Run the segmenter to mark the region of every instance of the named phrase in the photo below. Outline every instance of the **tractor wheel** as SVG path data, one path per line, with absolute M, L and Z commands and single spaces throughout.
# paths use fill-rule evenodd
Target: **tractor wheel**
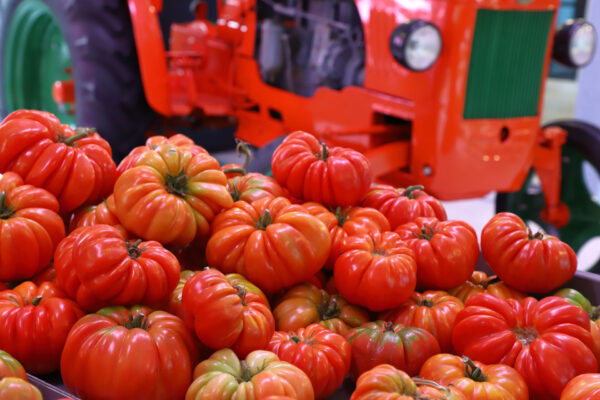
M 577 121 L 560 121 L 550 124 L 564 129 L 568 132 L 567 141 L 562 150 L 562 170 L 561 199 L 570 208 L 570 222 L 564 227 L 559 229 L 541 219 L 540 214 L 544 206 L 544 201 L 540 181 L 536 174 L 532 170 L 520 191 L 512 193 L 497 194 L 496 211 L 509 211 L 517 214 L 533 228 L 540 228 L 550 235 L 557 236 L 570 245 L 577 254 L 579 262 L 578 269 L 600 273 L 600 129 L 586 123 Z
M 111 143 L 115 159 L 120 160 L 132 147 L 143 143 L 145 131 L 154 116 L 145 99 L 137 58 L 131 22 L 126 1 L 119 0 L 86 1 L 66 0 L 0 0 L 0 117 L 20 108 L 41 109 L 55 113 L 63 122 L 82 126 L 95 127 L 101 135 Z M 55 81 L 67 81 L 73 78 L 75 89 L 75 104 L 60 108 L 54 101 L 52 95 L 52 86 Z

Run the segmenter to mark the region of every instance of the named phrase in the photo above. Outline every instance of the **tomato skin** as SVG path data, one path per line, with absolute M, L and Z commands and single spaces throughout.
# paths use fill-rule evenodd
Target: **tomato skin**
M 476 233 L 470 225 L 461 221 L 439 221 L 435 218 L 418 218 L 413 221 L 399 226 L 395 230 L 413 252 L 417 265 L 417 277 L 418 285 L 425 288 L 446 290 L 465 282 L 472 274 L 479 259 L 479 246 Z
M 457 314 L 464 308 L 464 304 L 457 298 L 443 291 L 426 291 L 422 293 L 414 292 L 409 300 L 404 304 L 398 308 L 380 313 L 378 318 L 385 321 L 391 321 L 397 324 L 422 328 L 431 333 L 438 341 L 442 352 L 453 352 L 452 339 L 452 332 L 454 327 Z
M 529 297 L 519 302 L 513 299 L 504 300 L 492 295 L 480 293 L 473 296 L 467 301 L 465 309 L 458 314 L 452 337 L 457 353 L 487 364 L 495 364 L 500 363 L 512 366 L 523 376 L 529 388 L 531 398 L 558 399 L 562 390 L 569 380 L 577 375 L 597 371 L 597 362 L 592 350 L 593 346 L 589 319 L 585 311 L 561 298 L 552 296 L 539 301 Z
M 577 268 L 577 257 L 571 247 L 553 236 L 539 234 L 533 235 L 523 221 L 516 215 L 507 212 L 498 214 L 491 219 L 482 230 L 481 239 L 482 253 L 486 261 L 499 278 L 509 285 L 519 290 L 530 293 L 548 293 L 563 285 L 573 277 Z
M 116 178 L 116 166 L 113 160 L 110 145 L 96 133 L 89 132 L 81 137 L 67 125 L 61 125 L 56 116 L 46 112 L 34 110 L 19 110 L 8 115 L 0 125 L 0 172 L 12 171 L 20 175 L 27 184 L 46 189 L 58 199 L 61 213 L 67 213 L 82 205 L 93 203 L 110 194 Z
M 61 353 L 70 329 L 84 314 L 74 302 L 64 297 L 62 291 L 53 284 L 46 282 L 39 286 L 31 282 L 24 282 L 13 289 L 0 292 L 0 348 L 6 351 L 19 361 L 29 373 L 44 374 L 52 372 L 59 368 Z
M 326 398 L 334 393 L 342 384 L 350 369 L 351 361 L 351 348 L 347 340 L 342 336 L 318 324 L 311 324 L 305 328 L 301 328 L 295 331 L 286 332 L 282 331 L 276 331 L 266 349 L 276 354 L 280 360 L 288 362 L 298 367 L 309 376 L 315 393 L 315 398 L 320 399 Z
M 56 272 L 52 262 L 47 268 L 45 268 L 37 274 L 30 280 L 38 286 L 45 282 L 50 282 L 58 286 L 56 279 Z
M 152 304 L 165 298 L 175 287 L 179 279 L 180 266 L 175 256 L 156 241 L 126 241 L 118 229 L 108 225 L 95 225 L 76 229 L 58 245 L 55 255 L 55 267 L 58 284 L 69 296 L 73 298 L 86 310 L 93 311 L 108 305 Z
M 346 337 L 352 347 L 352 378 L 356 379 L 365 372 L 381 364 L 388 364 L 406 372 L 411 376 L 416 376 L 420 370 L 423 363 L 432 356 L 440 352 L 440 348 L 436 338 L 426 330 L 414 327 L 406 327 L 402 325 L 384 321 L 375 321 L 347 331 Z
M 272 178 L 259 173 L 248 173 L 242 176 L 238 176 L 228 179 L 228 189 L 234 201 L 245 201 L 250 203 L 265 197 L 275 198 L 273 197 L 285 197 L 286 194 L 283 188 Z
M 255 351 L 249 354 L 242 362 L 231 349 L 223 349 L 216 352 L 208 359 L 198 364 L 194 370 L 194 380 L 186 393 L 185 400 L 246 399 L 264 400 L 272 396 L 286 396 L 298 400 L 314 400 L 314 392 L 310 380 L 306 374 L 296 366 L 278 359 L 277 355 L 268 351 Z
M 128 237 L 128 233 L 120 223 L 116 215 L 114 200 L 114 196 L 111 195 L 98 204 L 80 208 L 73 213 L 69 220 L 69 232 L 71 232 L 77 228 L 85 226 L 91 226 L 101 224 L 110 225 L 116 227 L 121 232 L 124 237 Z
M 329 206 L 343 206 L 356 205 L 367 192 L 373 178 L 369 160 L 358 151 L 340 147 L 328 147 L 320 142 L 311 134 L 300 131 L 290 133 L 275 151 L 272 158 L 272 169 L 274 178 L 295 197 Z
M 240 357 L 244 357 L 254 350 L 263 349 L 267 346 L 273 334 L 275 326 L 274 320 L 268 304 L 264 297 L 247 290 L 239 280 L 235 285 L 229 281 L 225 275 L 214 269 L 201 271 L 189 278 L 183 288 L 182 299 L 187 325 L 194 330 L 199 340 L 207 346 L 216 350 L 231 347 Z
M 486 365 L 449 354 L 439 354 L 430 358 L 424 363 L 419 376 L 425 379 L 431 380 L 446 386 L 453 386 L 467 397 L 474 400 L 529 400 L 528 388 L 523 378 L 514 368 L 500 364 L 494 364 Z M 482 373 L 485 378 L 481 378 Z M 480 379 L 484 379 L 483 383 Z
M 591 400 L 600 398 L 600 374 L 596 373 L 589 373 L 587 374 L 582 374 L 570 380 L 561 393 L 560 400 L 578 400 L 589 399 Z
M 350 304 L 340 295 L 330 295 L 325 291 L 311 284 L 304 283 L 295 286 L 287 291 L 273 310 L 277 330 L 282 331 L 296 330 L 307 326 L 311 324 L 318 323 L 335 332 L 344 336 L 350 328 L 362 325 L 370 320 L 368 312 L 361 308 Z
M 138 307 L 128 310 L 122 307 L 105 308 L 94 314 L 90 314 L 78 321 L 69 334 L 61 359 L 61 373 L 65 386 L 73 395 L 88 400 L 103 399 L 122 399 L 157 400 L 182 399 L 191 381 L 192 369 L 198 357 L 198 351 L 193 337 L 179 318 L 167 313 L 160 311 L 150 313 L 148 309 Z
M 27 377 L 26 372 L 22 365 L 18 360 L 13 357 L 8 353 L 0 349 L 0 377 L 16 377 L 27 381 Z
M 376 184 L 371 187 L 361 203 L 362 206 L 375 208 L 387 217 L 392 230 L 403 224 L 413 221 L 419 217 L 434 217 L 441 221 L 446 220 L 447 216 L 446 212 L 442 204 L 438 200 L 424 192 L 422 186 L 412 186 L 408 188 L 395 188 L 389 185 Z
M 184 246 L 191 242 L 198 236 L 203 237 L 209 235 L 210 223 L 217 213 L 232 206 L 233 202 L 227 188 L 227 180 L 216 159 L 205 153 L 194 155 L 170 144 L 163 144 L 142 154 L 135 167 L 124 172 L 117 180 L 114 187 L 115 210 L 120 221 L 127 230 L 146 240 L 155 240 L 165 244 Z
M 8 400 L 43 400 L 42 394 L 36 387 L 25 380 L 15 377 L 6 377 L 4 378 L 0 378 L 0 398 Z
M 517 300 L 521 300 L 528 296 L 526 294 L 507 285 L 495 276 L 488 277 L 486 273 L 482 271 L 473 271 L 471 277 L 465 282 L 448 291 L 449 294 L 458 298 L 465 303 L 472 295 L 479 293 L 488 293 L 506 299 L 512 298 Z
M 51 259 L 55 248 L 65 235 L 65 228 L 62 219 L 58 214 L 59 208 L 58 202 L 54 196 L 46 190 L 25 184 L 20 176 L 12 172 L 7 172 L 0 176 L 0 255 L 0 281 L 17 281 L 31 278 L 37 273 L 47 266 Z
M 312 216 L 300 205 L 292 205 L 288 199 L 281 197 L 276 198 L 263 198 L 250 203 L 239 201 L 230 209 L 223 212 L 216 217 L 211 228 L 213 233 L 207 244 L 206 254 L 209 265 L 226 273 L 240 273 L 267 293 L 273 293 L 305 281 L 321 269 L 329 254 L 331 243 L 330 235 L 325 226 L 318 218 Z

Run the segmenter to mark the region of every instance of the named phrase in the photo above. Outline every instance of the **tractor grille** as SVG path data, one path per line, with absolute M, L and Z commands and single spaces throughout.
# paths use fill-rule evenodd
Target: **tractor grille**
M 497 118 L 511 118 L 537 115 L 546 50 L 554 11 L 503 11 L 482 9 L 478 11 L 471 54 L 464 112 L 464 119 Z

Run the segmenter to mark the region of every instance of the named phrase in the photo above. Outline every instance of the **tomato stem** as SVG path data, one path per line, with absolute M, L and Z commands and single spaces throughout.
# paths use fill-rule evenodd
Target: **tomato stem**
M 235 178 L 230 180 L 231 182 L 228 183 L 229 188 L 229 192 L 234 202 L 239 201 L 241 197 L 241 193 L 237 185 L 237 181 Z
M 7 206 L 6 203 L 6 192 L 2 191 L 1 193 L 0 191 L 0 219 L 7 219 L 13 216 L 14 212 L 11 207 Z
M 145 314 L 139 314 L 134 317 L 133 318 L 130 314 L 130 319 L 128 323 L 124 324 L 125 327 L 129 329 L 135 329 L 137 328 L 146 330 L 145 318 Z
M 423 299 L 417 302 L 418 307 L 419 306 L 425 306 L 429 308 L 431 308 L 433 306 L 433 302 L 431 300 L 427 299 Z
M 445 392 L 449 391 L 447 387 L 445 387 L 434 381 L 422 378 L 416 377 L 412 377 L 414 378 L 411 378 L 416 385 L 423 386 L 430 386 L 442 391 L 446 391 Z
M 338 222 L 337 224 L 339 227 L 343 227 L 344 223 L 348 220 L 347 211 L 346 209 L 342 209 L 342 207 L 338 206 L 335 211 L 334 213 L 336 217 Z
M 435 233 L 435 231 L 432 225 L 428 224 L 424 224 L 419 233 L 412 232 L 412 233 L 415 238 L 427 240 L 430 241 Z
M 393 331 L 393 325 L 394 325 L 392 321 L 386 321 L 385 324 L 385 329 L 386 333 L 388 331 Z
M 531 240 L 537 239 L 539 240 L 543 240 L 544 238 L 544 234 L 541 232 L 536 232 L 534 235 L 530 228 L 527 229 L 528 235 L 528 239 Z
M 241 378 L 243 382 L 248 382 L 251 380 L 252 376 L 250 369 L 246 361 L 244 360 L 240 362 L 241 366 Z
M 250 161 L 252 157 L 252 153 L 247 142 L 244 141 L 239 139 L 236 139 L 236 150 L 237 154 L 241 154 L 245 156 L 245 159 L 243 164 L 243 168 L 244 172 L 241 174 L 245 175 L 245 170 L 246 171 Z
M 255 228 L 261 230 L 266 230 L 266 227 L 273 223 L 273 219 L 271 214 L 269 210 L 266 210 L 256 223 Z
M 125 241 L 126 248 L 130 257 L 135 260 L 135 259 L 139 258 L 144 250 L 143 248 L 139 248 L 138 246 L 142 243 L 142 239 L 138 239 L 135 241 Z
M 227 168 L 222 171 L 226 174 L 237 174 L 246 175 L 247 173 L 245 168 Z
M 31 304 L 31 305 L 36 306 L 38 306 L 40 303 L 42 299 L 42 296 L 36 296 L 36 297 L 32 299 Z
M 488 288 L 488 286 L 501 282 L 501 280 L 498 276 L 494 276 L 484 281 L 478 283 L 478 285 L 486 289 Z
M 166 174 L 166 181 L 164 186 L 168 193 L 174 194 L 178 196 L 183 198 L 188 194 L 188 190 L 187 186 L 188 182 L 188 178 L 187 173 L 186 175 L 182 169 L 178 175 L 174 176 L 170 174 Z
M 320 159 L 326 163 L 329 156 L 329 153 L 327 145 L 325 143 L 321 143 L 321 145 L 322 149 L 320 154 L 316 156 Z
M 420 185 L 413 185 L 408 187 L 403 191 L 402 195 L 410 199 L 415 199 L 416 197 L 414 194 L 415 191 L 420 191 L 424 190 L 424 186 Z
M 300 343 L 301 341 L 301 340 L 297 335 L 296 333 L 291 333 L 290 340 L 291 341 L 296 344 Z
M 465 375 L 469 378 L 477 382 L 487 382 L 487 377 L 483 373 L 483 371 L 478 367 L 477 367 L 471 359 L 463 355 L 462 360 L 465 365 Z
M 593 308 L 589 315 L 591 320 L 595 322 L 596 320 L 600 319 L 600 306 L 598 306 Z
M 326 305 L 322 309 L 320 316 L 321 320 L 327 320 L 339 317 L 340 311 L 340 305 L 339 307 L 337 296 L 334 295 L 327 299 Z
M 535 327 L 526 327 L 524 328 L 516 327 L 511 329 L 517 339 L 525 346 L 529 346 L 533 341 L 539 337 L 539 333 Z
M 76 134 L 70 137 L 59 141 L 69 146 L 73 145 L 73 143 L 80 139 L 88 136 L 91 134 L 96 132 L 96 128 L 92 128 L 80 127 L 75 130 Z
M 241 304 L 244 306 L 246 306 L 246 288 L 242 286 L 238 285 L 232 285 L 233 288 L 237 290 L 237 294 L 240 298 L 241 300 Z

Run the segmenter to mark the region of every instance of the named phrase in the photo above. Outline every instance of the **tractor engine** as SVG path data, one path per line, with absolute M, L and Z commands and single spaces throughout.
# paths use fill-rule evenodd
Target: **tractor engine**
M 259 65 L 262 78 L 267 84 L 307 97 L 312 96 L 318 87 L 323 86 L 338 90 L 348 86 L 362 86 L 364 78 L 365 56 L 365 47 L 363 29 L 354 0 L 258 0 L 258 23 L 256 52 L 255 56 Z

